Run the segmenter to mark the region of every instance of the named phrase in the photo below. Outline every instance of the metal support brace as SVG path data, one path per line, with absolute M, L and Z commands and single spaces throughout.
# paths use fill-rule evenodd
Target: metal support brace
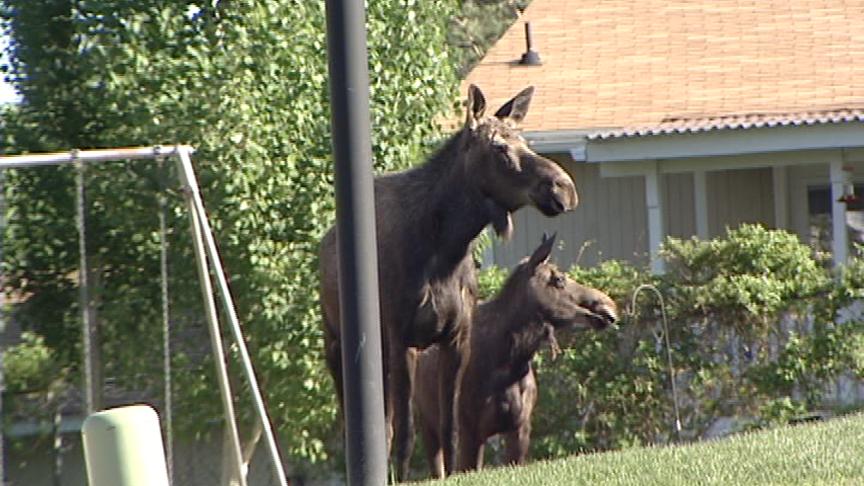
M 206 251 L 213 265 L 213 270 L 222 300 L 224 309 L 229 321 L 228 323 L 239 352 L 243 371 L 251 391 L 254 405 L 264 431 L 265 440 L 274 470 L 274 475 L 281 486 L 287 486 L 287 481 L 276 443 L 275 438 L 252 365 L 224 271 L 221 265 L 221 260 L 206 213 L 194 173 L 189 154 L 187 150 L 179 148 L 180 162 L 180 177 L 183 184 L 186 188 L 187 201 L 190 206 L 190 210 L 196 217 L 196 253 L 199 245 L 206 244 Z
M 194 250 L 209 331 L 219 387 L 223 406 L 225 424 L 231 443 L 232 462 L 241 486 L 246 486 L 246 477 L 243 469 L 240 442 L 233 404 L 233 397 L 227 370 L 226 359 L 219 326 L 216 305 L 203 242 L 201 226 L 198 213 L 195 209 L 193 194 L 189 181 L 185 179 L 182 159 L 178 162 L 183 193 L 187 204 L 190 220 Z

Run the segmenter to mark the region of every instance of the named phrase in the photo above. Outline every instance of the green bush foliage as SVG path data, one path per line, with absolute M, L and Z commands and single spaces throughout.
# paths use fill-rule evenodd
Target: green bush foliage
M 48 389 L 53 381 L 59 379 L 59 370 L 54 351 L 45 344 L 44 338 L 31 332 L 24 332 L 21 336 L 21 342 L 9 347 L 4 351 L 2 364 L 5 390 L 12 394 L 26 393 Z
M 710 315 L 736 327 L 740 331 L 748 331 L 746 326 L 755 325 L 788 309 L 798 301 L 802 302 L 824 291 L 830 277 L 812 256 L 812 249 L 800 243 L 796 236 L 788 232 L 767 230 L 763 226 L 746 224 L 727 233 L 726 237 L 708 241 L 668 239 L 663 247 L 663 257 L 667 261 L 669 270 L 665 277 L 675 286 L 672 298 L 692 304 L 690 307 L 677 307 L 676 311 L 694 314 Z

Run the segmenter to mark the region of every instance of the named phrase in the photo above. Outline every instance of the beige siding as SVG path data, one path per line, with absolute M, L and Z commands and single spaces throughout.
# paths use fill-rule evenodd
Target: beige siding
M 710 237 L 723 236 L 727 227 L 735 228 L 744 223 L 760 223 L 773 227 L 774 216 L 773 195 L 773 181 L 771 168 L 751 169 L 708 172 L 707 176 L 709 233 Z
M 694 182 L 692 173 L 678 173 L 664 175 L 663 180 L 664 190 L 663 188 L 664 221 L 666 234 L 678 238 L 689 238 L 696 234 L 694 190 Z
M 491 254 L 495 264 L 510 267 L 531 252 L 539 243 L 543 233 L 558 232 L 559 249 L 554 255 L 559 265 L 566 267 L 577 261 L 583 265 L 593 265 L 603 260 L 620 259 L 647 265 L 647 211 L 645 205 L 645 184 L 643 176 L 600 178 L 598 165 L 558 160 L 575 178 L 581 203 L 575 211 L 555 218 L 546 218 L 534 208 L 524 208 L 514 215 L 514 237 L 508 243 L 495 238 Z M 712 171 L 707 173 L 708 227 L 711 238 L 724 235 L 727 227 L 734 228 L 743 223 L 761 223 L 769 227 L 774 227 L 774 196 L 772 168 L 765 168 Z M 667 235 L 687 239 L 696 234 L 694 181 L 692 173 L 677 173 L 663 175 L 664 224 Z M 799 235 L 804 242 L 808 241 L 807 187 L 828 184 L 828 170 L 827 163 L 787 167 L 787 193 L 788 229 Z M 854 177 L 858 180 L 864 172 L 862 163 L 849 163 L 855 167 Z
M 600 178 L 598 165 L 561 162 L 574 177 L 581 202 L 575 211 L 553 218 L 546 218 L 534 208 L 524 208 L 514 215 L 514 234 L 511 241 L 506 242 L 496 239 L 493 248 L 494 262 L 499 265 L 509 267 L 531 252 L 539 243 L 544 232 L 557 232 L 561 250 L 552 255 L 561 267 L 566 267 L 577 261 L 583 265 L 592 265 L 607 259 L 622 259 L 646 263 L 647 231 L 644 182 L 642 177 Z

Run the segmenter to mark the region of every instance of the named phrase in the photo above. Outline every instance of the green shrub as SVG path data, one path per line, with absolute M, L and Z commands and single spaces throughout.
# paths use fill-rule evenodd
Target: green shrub
M 491 266 L 478 272 L 478 290 L 480 299 L 485 300 L 492 298 L 497 291 L 502 287 L 508 275 L 507 270 L 496 266 Z
M 759 225 L 746 224 L 736 229 L 727 231 L 726 237 L 703 241 L 693 238 L 685 240 L 668 237 L 661 252 L 669 270 L 664 277 L 670 296 L 681 303 L 674 309 L 684 314 L 699 315 L 710 315 L 720 323 L 736 326 L 737 330 L 749 333 L 751 325 L 757 327 L 769 324 L 767 319 L 781 312 L 807 305 L 808 299 L 826 291 L 830 276 L 812 255 L 812 250 L 798 240 L 797 236 L 784 231 L 769 230 Z
M 54 351 L 46 345 L 43 337 L 30 332 L 23 332 L 21 342 L 6 349 L 3 354 L 3 372 L 5 391 L 12 394 L 42 391 L 48 388 L 53 380 L 57 379 L 58 371 Z

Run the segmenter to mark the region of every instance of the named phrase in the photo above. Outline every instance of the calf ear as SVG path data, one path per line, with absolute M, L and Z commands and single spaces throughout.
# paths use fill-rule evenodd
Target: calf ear
M 527 113 L 533 95 L 534 89 L 533 85 L 523 90 L 502 106 L 494 115 L 500 119 L 508 119 L 512 120 L 517 124 L 521 123 Z
M 485 97 L 477 85 L 471 84 L 468 91 L 468 97 L 466 115 L 466 126 L 473 130 L 477 125 L 478 121 L 483 115 L 485 111 L 486 105 Z
M 535 267 L 542 263 L 544 263 L 548 261 L 552 249 L 554 245 L 557 233 L 549 237 L 544 233 L 541 243 L 532 254 L 529 260 L 529 266 Z

